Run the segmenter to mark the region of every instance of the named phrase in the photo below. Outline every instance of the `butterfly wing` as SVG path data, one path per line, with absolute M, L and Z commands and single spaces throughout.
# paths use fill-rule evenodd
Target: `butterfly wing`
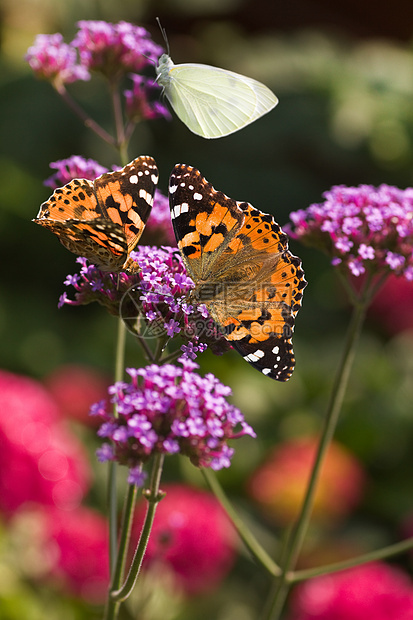
M 202 176 L 198 170 L 189 166 L 177 164 L 170 175 L 169 188 L 169 197 L 172 223 L 179 248 L 188 272 L 196 284 L 198 281 L 209 282 L 216 272 L 215 263 L 244 221 L 244 215 L 235 208 L 236 203 L 221 192 L 216 191 Z
M 278 102 L 277 97 L 264 85 L 257 81 L 233 72 L 207 65 L 197 64 L 182 64 L 174 66 L 169 70 L 168 79 L 164 81 L 165 94 L 178 117 L 196 134 L 206 138 L 219 138 L 240 130 L 274 108 Z
M 125 236 L 121 226 L 107 220 L 103 213 L 96 196 L 93 182 L 85 179 L 74 179 L 63 187 L 55 190 L 50 198 L 41 205 L 38 215 L 33 221 L 54 233 L 65 248 L 78 255 L 85 257 L 105 270 L 114 271 L 118 270 L 126 260 L 128 248 Z
M 265 214 L 246 203 L 237 203 L 238 208 L 244 212 L 245 217 L 244 224 L 228 247 L 223 258 L 228 266 L 229 271 L 239 275 L 244 272 L 245 277 L 242 285 L 236 283 L 236 295 L 213 303 L 212 313 L 234 348 L 250 363 L 264 374 L 280 381 L 288 380 L 294 370 L 295 362 L 292 341 L 295 319 L 302 302 L 303 293 L 306 283 L 301 265 L 301 260 L 289 252 L 287 236 L 269 214 Z
M 62 244 L 73 253 L 87 258 L 103 270 L 116 272 L 123 270 L 136 269 L 136 265 L 129 257 L 130 252 L 137 244 L 149 215 L 158 178 L 158 173 L 154 159 L 144 156 L 136 159 L 121 170 L 101 175 L 94 182 L 83 179 L 75 179 L 63 187 L 56 189 L 51 197 L 41 205 L 38 215 L 34 222 L 41 225 L 57 235 Z
M 128 253 L 134 249 L 141 236 L 153 205 L 154 195 L 159 176 L 158 170 L 154 158 L 147 156 L 142 156 L 135 159 L 121 170 L 103 174 L 95 180 L 94 187 L 101 209 L 106 218 L 117 224 L 123 229 L 127 243 Z
M 199 300 L 207 305 L 210 313 L 234 348 L 250 363 L 264 374 L 280 381 L 285 381 L 291 376 L 295 362 L 291 339 L 295 317 L 301 304 L 303 290 L 306 285 L 300 259 L 292 255 L 288 249 L 287 237 L 271 216 L 263 213 L 246 203 L 237 202 L 217 191 L 205 180 L 197 170 L 185 165 L 177 165 L 173 170 L 170 181 L 170 195 L 171 211 L 178 245 L 191 276 L 196 284 L 195 292 Z

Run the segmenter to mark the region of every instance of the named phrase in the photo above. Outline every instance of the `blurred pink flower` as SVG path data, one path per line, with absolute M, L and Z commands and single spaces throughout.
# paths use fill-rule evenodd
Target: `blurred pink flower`
M 316 453 L 317 441 L 316 437 L 301 437 L 286 441 L 275 449 L 264 464 L 253 474 L 248 483 L 249 494 L 275 521 L 283 525 L 294 520 L 301 505 Z M 333 442 L 330 446 L 322 469 L 315 497 L 312 519 L 324 522 L 333 521 L 348 514 L 360 500 L 365 481 L 365 476 L 361 465 L 351 453 L 337 442 Z
M 92 404 L 107 397 L 107 389 L 110 382 L 108 378 L 94 368 L 77 364 L 67 364 L 59 367 L 44 379 L 46 386 L 59 406 L 61 412 L 65 417 L 73 419 L 86 424 L 96 426 L 96 419 L 89 415 L 90 408 Z
M 413 620 L 413 588 L 410 578 L 400 570 L 389 566 L 383 563 L 371 563 L 348 570 L 315 578 L 308 581 L 297 587 L 292 596 L 288 620 Z
M 144 562 L 147 566 L 153 562 L 163 563 L 171 569 L 176 576 L 178 585 L 188 594 L 195 595 L 209 591 L 218 585 L 225 577 L 231 568 L 235 559 L 235 532 L 225 513 L 214 496 L 205 491 L 179 484 L 163 485 L 166 496 L 159 504 L 156 512 L 155 519 Z M 145 501 L 138 506 L 133 538 L 138 539 L 146 508 Z
M 41 34 L 37 35 L 33 45 L 27 51 L 25 58 L 37 77 L 51 81 L 56 87 L 79 80 L 90 80 L 90 74 L 87 68 L 78 64 L 77 51 L 73 46 L 64 43 L 63 36 L 59 33 L 49 35 Z
M 141 245 L 155 245 L 159 246 L 166 245 L 176 247 L 176 242 L 175 235 L 173 230 L 168 197 L 164 196 L 160 190 L 156 189 L 154 199 L 154 204 L 150 215 L 142 236 Z
M 106 519 L 98 513 L 86 507 L 79 507 L 71 511 L 63 511 L 50 508 L 43 510 L 45 550 L 49 549 L 50 559 L 50 573 L 63 587 L 75 595 L 94 603 L 102 603 L 105 598 L 109 582 L 108 531 L 108 525 Z
M 369 312 L 369 316 L 377 322 L 388 334 L 393 335 L 413 328 L 413 282 L 405 279 L 390 275 L 382 286 L 370 305 Z
M 90 468 L 87 456 L 82 446 L 61 422 L 58 407 L 42 385 L 31 379 L 0 370 L 0 511 L 9 516 L 26 503 L 35 502 L 67 509 L 77 506 L 89 487 L 90 475 Z

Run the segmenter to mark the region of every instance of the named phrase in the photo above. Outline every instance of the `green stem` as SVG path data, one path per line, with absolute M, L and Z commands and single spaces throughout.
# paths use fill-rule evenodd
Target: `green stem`
M 266 618 L 276 620 L 280 617 L 289 589 L 288 575 L 296 564 L 310 519 L 316 488 L 324 458 L 334 433 L 342 405 L 348 381 L 354 358 L 357 343 L 368 304 L 365 297 L 363 301 L 354 306 L 351 320 L 348 330 L 345 346 L 333 386 L 331 395 L 312 472 L 301 509 L 289 543 L 281 575 L 278 579 L 278 584 L 272 601 L 268 607 L 269 611 Z
M 108 500 L 109 540 L 109 548 L 111 575 L 115 567 L 117 552 L 117 537 L 118 533 L 117 528 L 117 468 L 115 462 L 110 462 L 108 466 L 109 467 L 108 476 Z M 117 325 L 117 334 L 114 377 L 115 382 L 123 380 L 126 337 L 126 328 L 122 320 L 119 317 Z M 119 416 L 114 406 L 114 417 Z
M 127 551 L 129 543 L 133 516 L 136 499 L 137 487 L 134 485 L 129 485 L 128 492 L 126 496 L 121 529 L 121 533 L 119 541 L 118 553 L 113 573 L 110 590 L 117 590 L 119 587 L 123 578 Z M 104 616 L 104 620 L 114 620 L 117 618 L 120 605 L 120 602 L 113 600 L 109 593 Z
M 319 567 L 297 571 L 291 573 L 286 577 L 290 583 L 295 583 L 323 575 L 348 569 L 368 562 L 385 559 L 392 556 L 404 552 L 413 548 L 413 537 L 412 537 L 401 542 L 393 544 L 371 552 L 346 560 Z
M 107 143 L 113 146 L 116 146 L 116 140 L 102 127 L 88 115 L 85 111 L 70 95 L 63 85 L 57 85 L 56 89 L 58 93 L 74 113 L 81 119 L 85 126 L 92 130 Z
M 110 596 L 115 603 L 119 603 L 125 600 L 131 593 L 134 587 L 140 571 L 144 555 L 148 542 L 156 510 L 158 504 L 164 495 L 159 489 L 163 465 L 164 455 L 158 453 L 154 459 L 150 483 L 148 491 L 144 494 L 148 502 L 147 510 L 141 534 L 130 569 L 128 576 L 123 586 L 119 589 L 110 591 Z M 112 620 L 108 618 L 105 620 Z
M 112 104 L 116 131 L 117 141 L 116 145 L 119 151 L 121 160 L 123 167 L 129 162 L 128 153 L 128 140 L 126 140 L 123 114 L 119 90 L 119 83 L 117 79 L 112 83 L 110 83 L 110 88 L 112 100 Z
M 281 569 L 271 558 L 258 542 L 244 523 L 232 506 L 225 494 L 214 473 L 209 469 L 202 468 L 201 471 L 208 485 L 219 501 L 227 513 L 242 540 L 247 548 L 260 564 L 265 567 L 268 572 L 274 576 L 279 576 L 281 573 Z

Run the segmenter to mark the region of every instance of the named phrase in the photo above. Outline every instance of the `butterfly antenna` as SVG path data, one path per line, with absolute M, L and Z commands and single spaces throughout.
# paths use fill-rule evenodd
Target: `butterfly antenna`
M 156 17 L 156 20 L 158 24 L 163 38 L 166 46 L 167 51 L 167 55 L 170 56 L 170 50 L 169 43 L 166 32 L 165 28 L 163 28 L 159 17 Z

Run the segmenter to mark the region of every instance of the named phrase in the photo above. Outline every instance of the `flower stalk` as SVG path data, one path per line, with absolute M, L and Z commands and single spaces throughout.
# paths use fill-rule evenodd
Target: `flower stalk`
M 279 620 L 290 586 L 288 575 L 293 569 L 297 561 L 309 523 L 317 484 L 326 453 L 333 437 L 343 402 L 364 318 L 370 298 L 365 298 L 354 306 L 352 315 L 347 334 L 343 353 L 339 364 L 328 405 L 314 464 L 301 509 L 286 546 L 284 559 L 281 574 L 277 579 L 272 601 L 267 604 L 267 612 L 265 618 L 269 620 Z
M 148 503 L 146 515 L 141 534 L 128 575 L 124 584 L 119 590 L 111 589 L 110 596 L 115 605 L 127 599 L 131 593 L 136 583 L 142 564 L 143 559 L 148 542 L 158 503 L 165 496 L 160 490 L 160 483 L 162 472 L 164 459 L 164 455 L 159 454 L 154 457 L 150 483 L 148 489 L 143 494 Z M 113 620 L 109 615 L 105 620 Z M 119 553 L 125 553 L 121 549 Z M 131 510 L 128 515 L 132 515 Z M 119 577 L 121 575 L 119 570 Z

